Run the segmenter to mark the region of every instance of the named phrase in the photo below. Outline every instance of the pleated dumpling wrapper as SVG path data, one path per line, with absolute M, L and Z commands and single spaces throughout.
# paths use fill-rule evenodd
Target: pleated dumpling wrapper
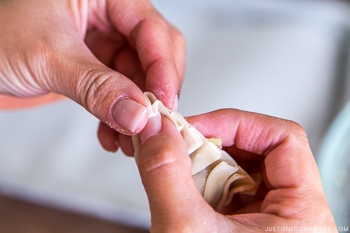
M 255 195 L 260 183 L 261 179 L 259 175 L 254 175 L 254 179 L 236 163 L 228 153 L 221 149 L 221 139 L 208 139 L 186 121 L 181 114 L 165 107 L 162 102 L 158 100 L 152 93 L 146 92 L 145 95 L 149 98 L 151 105 L 149 112 L 149 119 L 159 113 L 164 116 L 168 117 L 174 124 L 180 132 L 187 146 L 188 152 L 192 162 L 192 176 L 200 192 L 204 198 L 215 210 L 219 211 L 224 207 L 231 203 L 233 196 L 237 193 L 248 195 Z M 139 142 L 138 135 L 133 136 L 133 142 L 135 149 L 135 158 L 137 161 L 138 146 Z

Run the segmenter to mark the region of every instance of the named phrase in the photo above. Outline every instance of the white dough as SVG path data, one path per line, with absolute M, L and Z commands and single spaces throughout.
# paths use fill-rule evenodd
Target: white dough
M 171 110 L 165 107 L 161 101 L 157 100 L 155 96 L 151 93 L 147 92 L 145 94 L 149 99 L 151 103 L 151 106 L 149 110 L 149 117 L 152 117 L 159 113 L 164 116 L 168 117 L 176 126 L 180 132 L 186 144 L 188 153 L 191 158 L 192 164 L 192 175 L 197 186 L 203 197 L 211 206 L 217 210 L 220 210 L 231 202 L 233 197 L 236 193 L 240 193 L 254 196 L 260 183 L 260 175 L 254 176 L 256 182 L 240 167 L 236 163 L 231 156 L 217 146 L 218 140 L 210 140 L 206 138 L 197 130 L 186 121 L 180 113 Z M 138 155 L 138 137 L 137 135 L 133 137 L 133 141 L 135 149 L 135 158 L 137 161 Z M 214 145 L 213 141 L 217 142 Z

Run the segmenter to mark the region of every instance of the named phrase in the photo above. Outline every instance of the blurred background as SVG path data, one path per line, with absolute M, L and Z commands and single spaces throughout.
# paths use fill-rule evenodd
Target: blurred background
M 344 1 L 298 0 L 153 0 L 154 5 L 166 18 L 182 31 L 187 41 L 187 66 L 185 80 L 181 94 L 179 111 L 186 116 L 229 107 L 267 114 L 296 121 L 305 128 L 313 151 L 319 164 L 327 196 L 339 226 L 349 226 L 350 212 L 350 162 L 350 108 L 346 103 L 350 100 L 350 4 Z M 16 228 L 16 232 L 27 232 L 40 226 L 43 232 L 147 232 L 150 219 L 147 199 L 141 184 L 134 160 L 119 153 L 113 154 L 103 151 L 97 140 L 96 133 L 98 121 L 78 105 L 70 101 L 63 101 L 50 105 L 13 111 L 0 111 L 0 227 L 0 232 L 11 233 L 16 220 L 16 226 L 27 226 L 26 231 Z M 64 231 L 54 230 L 64 226 Z

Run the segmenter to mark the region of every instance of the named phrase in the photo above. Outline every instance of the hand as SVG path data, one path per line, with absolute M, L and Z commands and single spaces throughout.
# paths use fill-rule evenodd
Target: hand
M 256 196 L 252 197 L 237 195 L 229 206 L 224 209 L 222 213 L 215 212 L 204 200 L 197 189 L 191 175 L 191 163 L 183 139 L 171 121 L 165 117 L 161 120 L 151 119 L 140 134 L 141 143 L 139 147 L 137 162 L 142 181 L 149 199 L 152 220 L 151 232 L 251 232 L 278 231 L 279 227 L 289 227 L 290 231 L 299 231 L 300 227 L 306 228 L 310 231 L 320 232 L 326 227 L 336 232 L 335 224 L 324 194 L 319 173 L 304 131 L 298 124 L 284 120 L 257 114 L 230 109 L 226 109 L 186 119 L 207 137 L 221 138 L 225 150 L 231 154 L 238 164 L 242 166 L 248 173 L 260 171 L 263 176 L 263 182 Z
M 49 0 L 45 1 L 37 0 L 28 1 L 22 0 L 0 1 L 0 94 L 24 98 L 39 96 L 52 92 L 66 96 L 75 101 L 101 120 L 99 132 L 99 139 L 106 150 L 114 151 L 118 149 L 117 141 L 125 141 L 124 137 L 119 137 L 115 130 L 126 135 L 131 135 L 139 132 L 147 122 L 147 99 L 143 94 L 143 90 L 151 91 L 169 107 L 173 109 L 181 84 L 184 71 L 185 45 L 182 35 L 159 14 L 148 0 L 73 0 L 61 1 Z M 126 145 L 125 150 L 130 153 L 130 149 Z

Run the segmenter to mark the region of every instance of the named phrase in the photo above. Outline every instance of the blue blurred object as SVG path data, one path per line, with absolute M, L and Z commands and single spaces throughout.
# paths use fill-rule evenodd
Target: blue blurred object
M 319 167 L 326 195 L 338 227 L 343 227 L 350 226 L 350 100 L 342 111 L 338 115 L 331 126 L 326 136 L 322 145 L 318 159 Z

